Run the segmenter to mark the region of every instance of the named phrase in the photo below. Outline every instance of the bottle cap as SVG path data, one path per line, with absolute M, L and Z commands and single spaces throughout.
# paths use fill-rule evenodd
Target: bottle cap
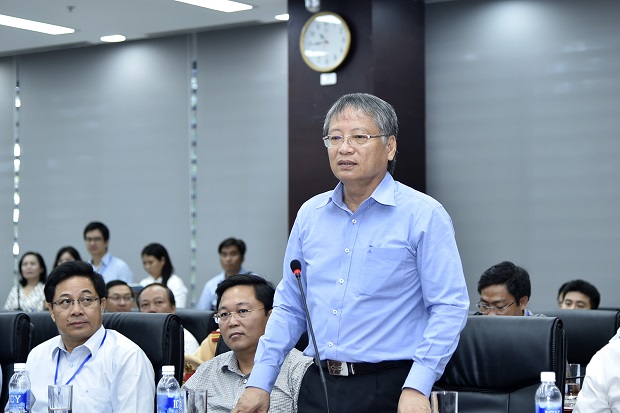
M 555 372 L 551 372 L 545 371 L 540 373 L 541 382 L 555 382 Z
M 14 370 L 15 372 L 20 371 L 25 371 L 26 369 L 26 363 L 15 363 L 14 366 Z
M 166 366 L 162 366 L 162 374 L 174 374 L 175 372 L 175 366 L 171 365 L 164 365 Z

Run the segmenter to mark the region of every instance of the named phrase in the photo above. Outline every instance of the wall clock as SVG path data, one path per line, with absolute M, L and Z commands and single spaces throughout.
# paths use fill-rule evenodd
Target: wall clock
M 351 43 L 351 33 L 346 23 L 342 17 L 335 13 L 331 12 L 321 12 L 315 14 L 309 18 L 302 28 L 300 39 L 300 49 L 302 57 L 306 64 L 315 71 L 324 72 L 328 72 L 332 71 L 341 65 L 347 56 Z

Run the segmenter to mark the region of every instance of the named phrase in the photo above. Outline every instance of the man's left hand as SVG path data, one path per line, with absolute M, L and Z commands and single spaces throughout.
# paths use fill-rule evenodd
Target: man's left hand
M 398 406 L 398 413 L 429 413 L 431 412 L 429 399 L 422 393 L 417 390 L 410 388 L 406 388 L 402 390 Z

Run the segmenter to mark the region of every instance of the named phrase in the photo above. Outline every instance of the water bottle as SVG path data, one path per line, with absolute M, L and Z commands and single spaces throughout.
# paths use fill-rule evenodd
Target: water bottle
M 14 366 L 14 373 L 9 382 L 9 413 L 30 413 L 31 409 L 30 396 L 31 384 L 26 369 L 26 363 L 16 363 Z
M 537 389 L 535 398 L 536 404 L 536 413 L 562 413 L 563 409 L 562 402 L 562 395 L 555 383 L 555 372 L 541 372 L 541 384 Z
M 181 388 L 174 376 L 175 370 L 175 366 L 162 366 L 162 377 L 159 382 L 157 388 L 157 413 L 183 413 L 182 406 Z

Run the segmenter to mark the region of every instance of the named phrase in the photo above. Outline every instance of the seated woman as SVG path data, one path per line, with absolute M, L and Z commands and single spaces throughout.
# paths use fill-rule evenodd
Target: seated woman
M 19 271 L 21 278 L 18 285 L 14 286 L 10 291 L 6 302 L 4 306 L 4 311 L 18 311 L 33 312 L 45 310 L 45 305 L 44 286 L 47 275 L 46 267 L 42 256 L 36 252 L 26 252 L 19 261 Z
M 55 268 L 59 265 L 65 262 L 72 261 L 80 261 L 82 260 L 78 251 L 74 247 L 70 246 L 66 246 L 59 249 L 55 259 L 53 268 Z
M 183 281 L 178 275 L 173 274 L 174 270 L 168 253 L 163 245 L 156 243 L 152 243 L 144 247 L 141 254 L 144 268 L 151 275 L 143 279 L 138 283 L 143 287 L 156 282 L 167 286 L 173 292 L 177 308 L 185 308 L 187 298 L 188 290 Z

